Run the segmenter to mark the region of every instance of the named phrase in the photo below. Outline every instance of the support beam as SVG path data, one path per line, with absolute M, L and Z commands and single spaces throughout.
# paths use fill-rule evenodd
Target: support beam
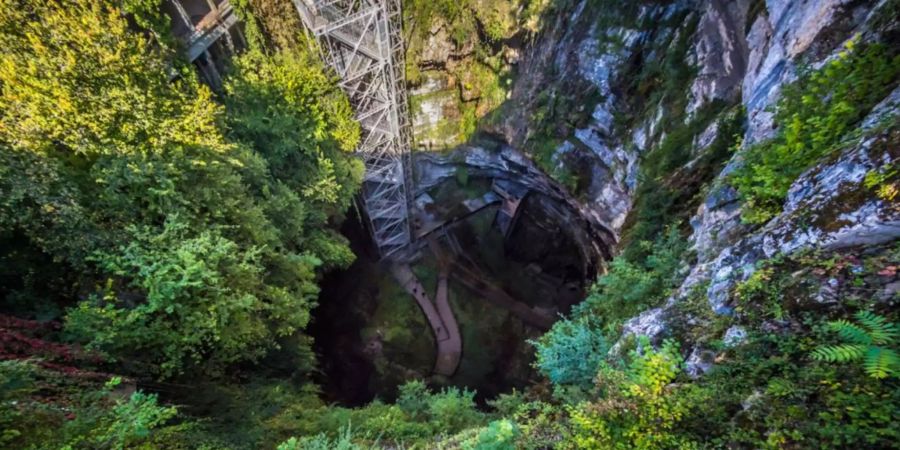
M 367 217 L 370 230 L 381 257 L 388 260 L 402 260 L 412 240 L 409 222 L 410 205 L 407 190 L 410 177 L 406 162 L 411 140 L 405 82 L 404 46 L 401 35 L 400 0 L 293 0 L 307 31 L 315 38 L 323 59 L 340 78 L 340 85 L 346 92 L 362 130 L 361 140 L 357 151 L 367 165 L 361 195 L 362 208 Z

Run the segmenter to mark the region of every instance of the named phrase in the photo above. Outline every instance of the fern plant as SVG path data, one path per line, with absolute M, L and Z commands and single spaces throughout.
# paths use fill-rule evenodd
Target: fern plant
M 835 345 L 824 345 L 813 351 L 812 356 L 816 360 L 832 362 L 848 362 L 862 360 L 864 369 L 869 376 L 879 379 L 900 375 L 900 356 L 895 348 L 900 332 L 900 327 L 883 317 L 867 311 L 861 311 L 855 314 L 856 324 L 844 319 L 829 322 L 828 327 L 830 331 L 837 333 L 843 343 Z

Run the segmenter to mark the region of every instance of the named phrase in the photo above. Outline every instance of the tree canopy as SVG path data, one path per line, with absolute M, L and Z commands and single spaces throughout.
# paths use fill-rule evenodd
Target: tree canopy
M 0 275 L 9 280 L 2 293 L 23 303 L 39 303 L 50 299 L 69 308 L 48 313 L 65 319 L 67 336 L 137 368 L 165 377 L 189 370 L 217 371 L 229 363 L 258 358 L 285 336 L 304 328 L 319 291 L 315 280 L 320 269 L 345 265 L 354 259 L 345 240 L 329 226 L 348 206 L 362 176 L 362 164 L 349 156 L 359 138 L 359 127 L 352 119 L 350 106 L 319 63 L 299 49 L 264 57 L 258 49 L 236 59 L 224 96 L 219 100 L 169 48 L 147 33 L 137 32 L 121 9 L 108 2 L 3 0 L 0 16 L 0 241 L 18 250 L 0 259 Z

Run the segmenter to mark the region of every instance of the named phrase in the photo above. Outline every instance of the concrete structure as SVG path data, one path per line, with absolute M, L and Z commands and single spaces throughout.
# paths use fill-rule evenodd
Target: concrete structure
M 361 196 L 369 227 L 380 254 L 384 259 L 395 261 L 407 257 L 411 236 L 409 217 L 410 206 L 407 191 L 410 176 L 407 161 L 411 139 L 405 79 L 405 49 L 403 45 L 400 0 L 293 0 L 308 31 L 316 40 L 324 60 L 339 76 L 341 86 L 348 96 L 362 129 L 361 141 L 357 151 L 364 158 L 366 169 Z
M 172 20 L 172 33 L 186 46 L 186 56 L 195 65 L 207 84 L 216 90 L 220 89 L 222 81 L 221 75 L 228 57 L 247 46 L 238 18 L 228 0 L 168 0 L 163 3 L 163 8 Z

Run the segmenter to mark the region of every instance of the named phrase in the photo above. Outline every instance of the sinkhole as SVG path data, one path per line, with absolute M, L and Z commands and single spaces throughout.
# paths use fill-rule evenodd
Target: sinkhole
M 349 406 L 362 405 L 376 398 L 392 401 L 400 384 L 410 379 L 425 379 L 435 386 L 458 386 L 476 390 L 480 401 L 522 387 L 537 379 L 533 364 L 533 349 L 527 340 L 539 337 L 554 321 L 582 299 L 606 258 L 614 236 L 600 224 L 591 221 L 567 193 L 517 151 L 496 141 L 464 146 L 445 153 L 417 152 L 411 161 L 414 176 L 412 224 L 417 245 L 408 264 L 424 291 L 434 302 L 442 272 L 447 275 L 446 297 L 461 340 L 461 353 L 452 373 L 435 373 L 439 336 L 418 303 L 385 262 L 379 260 L 363 219 L 354 211 L 341 227 L 358 259 L 349 268 L 326 275 L 310 329 L 319 361 L 319 381 L 328 400 Z

